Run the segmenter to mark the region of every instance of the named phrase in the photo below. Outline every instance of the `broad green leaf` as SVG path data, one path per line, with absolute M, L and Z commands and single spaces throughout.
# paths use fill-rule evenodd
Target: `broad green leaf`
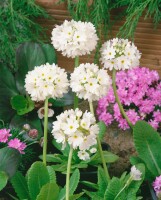
M 2 171 L 0 171 L 0 192 L 7 184 L 8 178 L 8 174 L 7 176 L 6 172 Z
M 140 158 L 143 160 L 147 167 L 153 175 L 155 177 L 160 175 L 161 173 L 161 157 L 159 152 L 158 149 L 160 149 L 161 145 L 161 138 L 160 136 L 155 129 L 152 128 L 147 122 L 143 121 L 138 121 L 135 125 L 133 129 L 133 134 L 135 146 Z
M 45 165 L 41 162 L 37 161 L 38 162 L 33 163 L 29 170 L 27 174 L 28 184 L 29 191 L 31 199 L 34 200 L 35 200 L 37 196 L 40 192 L 41 188 L 46 184 L 50 182 L 48 171 Z
M 57 61 L 56 52 L 53 46 L 54 45 L 46 44 L 41 44 L 42 49 L 45 56 L 45 58 L 47 63 L 51 64 L 55 63 L 56 65 Z
M 62 156 L 64 155 L 56 154 L 47 154 L 46 157 L 47 162 L 49 162 L 53 163 L 51 162 L 56 163 L 61 163 L 66 160 L 67 162 L 67 157 Z M 43 155 L 39 156 L 42 160 L 42 156 Z
M 118 160 L 119 157 L 116 155 L 108 151 L 103 151 L 103 153 L 106 163 L 112 163 Z M 101 157 L 98 151 L 94 156 L 91 157 L 91 162 L 90 160 L 89 164 L 94 165 L 101 164 L 102 162 Z
M 64 163 L 52 165 L 51 166 L 55 171 L 62 172 L 66 172 L 67 168 L 67 163 L 68 162 Z
M 56 142 L 56 140 L 52 140 L 52 144 L 61 152 L 62 152 L 63 155 L 67 157 L 68 157 L 70 149 L 70 146 L 68 145 L 66 145 L 66 147 L 63 151 L 62 148 L 62 144 Z
M 85 190 L 82 190 L 93 200 L 103 200 L 105 199 L 100 196 L 99 195 L 97 192 L 93 192 Z
M 85 192 L 82 192 L 78 194 L 75 194 L 69 197 L 69 200 L 75 200 L 81 197 L 84 193 Z
M 59 188 L 57 184 L 55 183 L 48 183 L 42 187 L 40 192 L 37 197 L 36 200 L 57 200 L 58 198 L 59 192 Z
M 98 123 L 99 129 L 99 137 L 101 141 L 104 137 L 104 136 L 106 133 L 107 128 L 104 122 L 103 121 L 99 121 Z
M 0 149 L 0 171 L 3 171 L 7 173 L 7 174 L 10 178 L 14 175 L 16 171 L 21 157 L 19 151 L 15 149 L 7 147 L 3 147 L 5 148 Z
M 73 195 L 73 194 L 77 187 L 79 182 L 80 176 L 79 170 L 77 168 L 72 175 L 70 179 L 69 188 L 69 194 L 72 195 Z M 64 200 L 65 198 L 66 190 L 66 186 L 62 189 L 61 189 L 58 199 L 59 200 Z
M 81 183 L 88 187 L 92 189 L 94 189 L 98 190 L 98 184 L 93 183 L 88 181 L 81 181 Z
M 56 183 L 56 174 L 52 167 L 51 166 L 47 166 L 47 168 L 50 180 L 50 183 Z
M 12 180 L 10 180 L 13 187 L 16 193 L 20 200 L 26 199 L 30 199 L 29 194 L 27 183 L 25 178 L 20 172 L 16 172 L 16 174 L 10 179 Z
M 108 182 L 103 169 L 100 167 L 98 167 L 98 188 L 99 186 L 98 194 L 103 197 L 104 197 L 104 194 L 107 188 Z
M 12 74 L 7 67 L 0 63 L 0 119 L 4 120 L 5 122 L 9 122 L 12 117 L 15 113 L 15 112 L 12 108 L 10 104 L 10 100 L 12 96 L 18 95 L 18 90 L 17 90 L 14 78 Z

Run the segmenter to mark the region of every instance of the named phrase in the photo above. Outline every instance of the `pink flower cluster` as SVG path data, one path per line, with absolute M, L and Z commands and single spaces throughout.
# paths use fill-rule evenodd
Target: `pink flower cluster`
M 117 90 L 119 97 L 124 109 L 132 124 L 135 124 L 139 120 L 146 120 L 150 124 L 157 130 L 161 121 L 161 82 L 159 79 L 159 74 L 155 71 L 151 71 L 147 68 L 143 67 L 138 67 L 127 71 L 123 71 L 117 72 L 116 79 Z M 106 125 L 110 125 L 115 119 L 118 123 L 119 128 L 125 130 L 129 128 L 129 127 L 126 121 L 122 116 L 119 109 L 118 105 L 115 100 L 112 87 L 108 92 L 107 96 L 106 96 L 99 100 L 97 110 L 98 119 L 104 121 Z M 111 107 L 112 105 L 112 109 L 110 109 Z
M 156 193 L 156 195 L 161 197 L 161 174 L 158 178 L 157 176 L 156 178 L 152 185 L 153 185 L 153 187 Z
M 24 149 L 25 149 L 27 145 L 19 140 L 18 138 L 10 139 L 9 141 L 9 137 L 13 134 L 10 134 L 10 129 L 7 129 L 3 128 L 5 129 L 0 129 L 0 142 L 3 143 L 7 143 L 8 145 L 8 147 L 16 149 L 22 154 L 24 154 Z

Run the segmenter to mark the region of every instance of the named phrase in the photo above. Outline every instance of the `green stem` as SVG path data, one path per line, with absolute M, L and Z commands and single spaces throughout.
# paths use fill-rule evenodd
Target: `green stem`
M 113 69 L 112 79 L 112 83 L 114 94 L 116 101 L 118 104 L 120 111 L 122 115 L 126 120 L 130 127 L 133 128 L 133 126 L 131 122 L 125 112 L 123 107 L 121 103 L 117 92 L 116 83 L 116 71 L 117 70 Z
M 71 146 L 70 149 L 68 160 L 67 170 L 66 179 L 66 200 L 69 200 L 69 194 L 70 196 L 69 192 L 70 180 L 70 175 L 71 163 L 72 159 L 73 149 Z
M 46 161 L 47 147 L 47 139 L 48 125 L 48 98 L 46 98 L 45 101 L 44 107 L 45 111 L 44 118 L 44 134 L 43 149 L 43 162 L 46 166 Z
M 78 98 L 76 94 L 74 94 L 74 109 L 78 108 Z M 75 58 L 75 68 L 78 67 L 79 63 L 79 57 L 77 55 Z
M 99 135 L 97 138 L 97 142 L 99 151 L 101 158 L 103 166 L 104 172 L 108 182 L 109 184 L 110 178 L 109 173 L 107 167 L 103 153 L 101 142 L 99 138 Z M 91 102 L 89 102 L 90 110 L 91 113 L 95 116 L 93 107 L 93 103 Z
M 131 176 L 130 176 L 123 188 L 121 189 L 114 199 L 114 200 L 118 199 L 117 198 L 123 191 L 131 182 L 133 180 Z

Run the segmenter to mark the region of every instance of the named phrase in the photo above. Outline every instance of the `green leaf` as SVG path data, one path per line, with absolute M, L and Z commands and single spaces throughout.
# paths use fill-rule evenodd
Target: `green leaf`
M 56 154 L 47 154 L 46 157 L 47 162 L 60 163 L 61 163 L 66 160 L 67 162 L 67 157 L 62 156 L 64 155 Z M 42 156 L 43 155 L 39 156 L 42 160 Z
M 21 157 L 19 151 L 15 149 L 7 147 L 3 147 L 5 148 L 0 149 L 0 171 L 3 171 L 7 173 L 7 174 L 10 178 L 14 175 L 16 171 Z
M 112 163 L 118 160 L 119 157 L 116 155 L 108 151 L 103 151 L 103 153 L 105 160 L 106 163 Z M 96 154 L 91 157 L 91 161 L 88 163 L 91 165 L 95 165 L 103 163 L 102 162 L 99 152 L 96 153 Z
M 88 181 L 81 181 L 81 183 L 88 187 L 92 189 L 94 189 L 98 190 L 98 184 L 93 183 Z
M 106 133 L 107 128 L 104 122 L 102 121 L 100 121 L 97 123 L 99 127 L 99 137 L 101 141 L 104 137 L 104 136 Z
M 31 199 L 34 200 L 35 200 L 37 196 L 40 192 L 41 188 L 46 184 L 50 182 L 48 171 L 45 165 L 41 162 L 37 161 L 38 162 L 33 163 L 29 170 L 27 174 L 28 184 L 29 191 Z
M 135 146 L 140 158 L 143 160 L 147 167 L 153 175 L 155 177 L 160 175 L 161 173 L 161 157 L 159 152 L 158 151 L 158 150 L 161 146 L 161 138 L 157 131 L 152 128 L 147 122 L 143 121 L 138 121 L 135 125 L 133 129 L 134 136 L 134 140 Z
M 84 193 L 85 192 L 82 192 L 78 194 L 75 194 L 69 197 L 69 200 L 75 200 L 81 197 Z
M 8 174 L 7 176 L 6 172 L 2 171 L 0 171 L 0 192 L 7 184 L 8 178 Z
M 77 168 L 72 175 L 70 179 L 69 188 L 69 194 L 72 195 L 73 195 L 73 194 L 77 187 L 79 182 L 80 176 L 79 170 Z M 61 189 L 58 199 L 59 200 L 64 200 L 65 198 L 66 190 L 66 186 L 62 189 Z
M 59 188 L 57 184 L 55 183 L 47 183 L 47 184 L 43 186 L 39 194 L 36 199 L 37 200 L 57 200 L 59 193 Z
M 103 198 L 100 196 L 99 196 L 97 192 L 93 192 L 85 190 L 82 190 L 93 200 L 104 200 L 104 198 Z
M 53 145 L 61 152 L 62 152 L 62 154 L 67 157 L 68 157 L 70 149 L 70 146 L 68 145 L 67 144 L 64 150 L 62 150 L 62 144 L 55 142 L 57 141 L 53 139 L 52 142 Z
M 52 167 L 51 166 L 47 166 L 47 168 L 50 180 L 50 183 L 56 183 L 56 174 Z
M 19 46 L 16 53 L 16 63 L 18 67 L 18 70 L 16 76 L 16 83 L 18 88 L 21 93 L 21 94 L 25 94 L 25 90 L 24 88 L 25 82 L 24 82 L 26 74 L 30 71 L 34 69 L 35 66 L 39 66 L 48 62 L 51 64 L 52 63 L 56 62 L 56 57 L 54 48 L 50 45 L 43 44 L 43 45 L 36 43 L 31 42 L 27 42 Z
M 12 180 L 10 180 L 13 187 L 16 193 L 20 200 L 26 199 L 30 199 L 29 194 L 27 183 L 25 178 L 20 172 L 16 172 L 16 174 L 10 179 Z
M 98 194 L 103 197 L 104 197 L 104 194 L 107 188 L 108 182 L 106 176 L 104 174 L 104 170 L 100 167 L 98 167 L 98 188 L 99 186 Z
M 12 74 L 7 67 L 0 63 L 0 119 L 4 120 L 5 122 L 9 122 L 12 117 L 15 113 L 15 112 L 12 108 L 10 104 L 10 98 L 18 94 L 18 90 L 17 90 L 14 78 Z

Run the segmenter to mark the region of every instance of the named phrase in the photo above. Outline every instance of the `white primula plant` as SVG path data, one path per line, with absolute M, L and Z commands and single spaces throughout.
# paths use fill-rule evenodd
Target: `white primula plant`
M 110 77 L 104 69 L 99 69 L 99 67 L 95 64 L 85 63 L 87 64 L 79 64 L 81 65 L 77 67 L 71 75 L 70 87 L 72 88 L 72 91 L 76 93 L 78 97 L 82 99 L 82 98 L 89 101 L 94 101 L 98 100 L 102 97 L 106 95 L 111 83 Z
M 62 143 L 62 148 L 66 148 L 65 147 L 67 143 L 74 149 L 78 149 L 78 157 L 83 160 L 86 160 L 90 158 L 91 148 L 92 150 L 97 143 L 96 139 L 99 131 L 99 127 L 96 123 L 95 117 L 89 112 L 86 111 L 85 113 L 78 109 L 74 110 L 70 110 L 66 111 L 58 116 L 57 117 L 57 121 L 53 121 L 53 128 L 52 133 L 57 143 Z M 93 150 L 92 153 L 96 152 L 96 148 L 94 152 Z
M 67 77 L 67 74 L 64 69 L 61 68 L 54 64 L 51 65 L 47 63 L 47 64 L 35 67 L 34 70 L 28 72 L 25 79 L 25 88 L 29 95 L 31 95 L 31 99 L 34 101 L 43 101 L 47 98 L 59 98 L 63 97 L 63 94 L 68 92 L 68 88 L 69 84 Z
M 89 22 L 73 21 L 75 20 L 68 21 L 66 19 L 62 25 L 58 25 L 53 29 L 52 34 L 51 40 L 52 40 L 53 47 L 59 51 L 61 51 L 64 56 L 75 58 L 77 56 L 88 54 L 95 49 L 96 45 L 97 45 L 98 37 L 96 33 L 96 30 L 93 24 Z
M 114 38 L 104 43 L 100 49 L 101 55 L 100 61 L 104 64 L 104 68 L 111 70 L 115 69 L 117 70 L 121 70 L 130 69 L 139 65 L 139 60 L 141 57 L 141 55 L 136 46 L 131 42 L 126 39 L 124 39 Z

